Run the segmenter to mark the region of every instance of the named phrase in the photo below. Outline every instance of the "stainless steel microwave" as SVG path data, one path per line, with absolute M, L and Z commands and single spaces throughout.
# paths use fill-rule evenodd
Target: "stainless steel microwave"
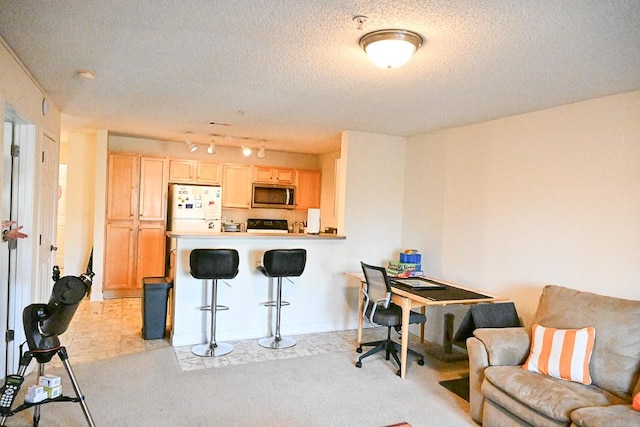
M 294 185 L 283 185 L 259 183 L 254 183 L 252 187 L 252 208 L 269 208 L 290 209 L 294 209 L 295 203 L 295 198 L 296 190 Z

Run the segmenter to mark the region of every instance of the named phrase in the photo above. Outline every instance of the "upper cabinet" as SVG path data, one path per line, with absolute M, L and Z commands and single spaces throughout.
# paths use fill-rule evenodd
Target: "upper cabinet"
M 123 154 L 110 154 L 108 161 L 108 185 L 107 208 L 107 218 L 121 220 L 133 220 L 137 212 L 138 202 L 138 178 L 139 156 Z
M 297 189 L 295 209 L 299 209 L 320 208 L 321 192 L 321 171 L 317 170 L 296 170 L 296 189 Z
M 218 185 L 221 183 L 220 174 L 221 168 L 219 163 L 207 162 L 203 162 L 192 160 L 181 160 L 171 159 L 169 169 L 169 182 L 196 184 Z
M 227 208 L 243 208 L 248 209 L 251 205 L 251 188 L 252 168 L 248 165 L 224 164 L 222 170 L 223 170 L 222 191 L 222 207 Z
M 140 179 L 139 184 L 140 188 L 139 207 L 139 219 L 149 221 L 165 221 L 166 217 L 167 182 L 166 180 L 167 172 L 166 168 L 167 162 L 163 159 L 142 157 L 140 160 Z
M 216 185 L 221 183 L 220 175 L 221 167 L 219 163 L 199 162 L 197 164 L 196 183 L 209 184 L 216 184 Z
M 292 184 L 294 181 L 294 169 L 290 168 L 281 168 L 266 166 L 256 166 L 254 168 L 254 174 L 253 181 L 257 182 L 279 184 Z

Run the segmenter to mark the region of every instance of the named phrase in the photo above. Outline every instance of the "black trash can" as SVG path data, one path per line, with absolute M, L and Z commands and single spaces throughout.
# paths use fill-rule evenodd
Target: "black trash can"
M 169 291 L 172 287 L 172 283 L 167 277 L 144 277 L 143 282 L 142 317 L 142 335 L 144 340 L 161 339 L 165 337 L 167 310 L 167 306 Z

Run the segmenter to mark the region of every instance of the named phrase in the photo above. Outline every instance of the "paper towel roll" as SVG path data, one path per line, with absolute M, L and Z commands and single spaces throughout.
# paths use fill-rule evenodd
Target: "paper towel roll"
M 307 234 L 319 234 L 320 230 L 320 209 L 308 209 L 307 222 Z

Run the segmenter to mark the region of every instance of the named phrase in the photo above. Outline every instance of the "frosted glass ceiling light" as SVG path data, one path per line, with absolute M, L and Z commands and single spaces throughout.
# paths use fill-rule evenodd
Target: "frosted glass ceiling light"
M 209 145 L 207 149 L 207 153 L 212 155 L 215 154 L 215 142 L 212 141 Z
M 370 61 L 380 68 L 395 68 L 403 65 L 408 62 L 423 42 L 423 38 L 417 33 L 405 30 L 391 29 L 374 31 L 366 34 L 360 39 L 359 44 L 367 54 Z
M 241 147 L 242 149 L 242 154 L 247 157 L 251 155 L 252 154 L 252 150 L 250 147 L 242 145 Z
M 257 154 L 257 157 L 260 158 L 264 158 L 265 156 L 265 149 L 264 145 L 262 145 Z

